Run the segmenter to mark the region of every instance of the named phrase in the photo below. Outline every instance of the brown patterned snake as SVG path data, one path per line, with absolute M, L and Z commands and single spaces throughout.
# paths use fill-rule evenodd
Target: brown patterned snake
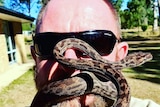
M 81 40 L 73 38 L 69 38 L 63 40 L 56 44 L 55 49 L 54 47 L 53 53 L 55 57 L 59 63 L 72 68 L 77 69 L 82 71 L 83 72 L 79 74 L 70 78 L 65 79 L 59 81 L 51 82 L 45 86 L 44 87 L 43 89 L 38 92 L 33 101 L 31 105 L 31 107 L 48 107 L 61 101 L 62 101 L 76 97 L 82 95 L 91 93 L 98 94 L 111 100 L 112 100 L 112 107 L 129 107 L 130 97 L 130 89 L 127 82 L 125 78 L 120 71 L 124 68 L 129 67 L 135 67 L 140 65 L 152 59 L 152 55 L 149 53 L 137 52 L 129 54 L 128 55 L 127 57 L 120 61 L 116 62 L 112 62 L 104 59 L 93 48 L 85 42 Z M 64 55 L 65 51 L 70 48 L 73 48 L 83 52 L 93 60 L 79 59 L 73 59 L 65 58 Z M 102 78 L 108 80 L 108 81 L 100 81 L 99 78 Z M 107 82 L 111 80 L 112 83 Z M 116 86 L 117 90 L 114 88 Z

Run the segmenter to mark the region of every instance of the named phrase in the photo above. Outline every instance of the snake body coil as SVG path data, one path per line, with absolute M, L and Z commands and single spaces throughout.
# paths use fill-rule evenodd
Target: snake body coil
M 72 68 L 87 72 L 93 80 L 95 80 L 93 83 L 94 84 L 98 83 L 98 88 L 95 88 L 93 84 L 92 88 L 93 87 L 88 93 L 93 93 L 98 94 L 104 97 L 107 96 L 112 95 L 108 98 L 115 100 L 116 98 L 116 101 L 113 106 L 114 107 L 129 107 L 130 97 L 130 89 L 128 84 L 125 78 L 120 71 L 124 68 L 129 67 L 135 67 L 140 65 L 152 59 L 152 55 L 149 53 L 138 52 L 129 54 L 127 57 L 122 60 L 117 62 L 113 62 L 103 59 L 100 54 L 96 51 L 89 45 L 85 42 L 81 40 L 74 38 L 69 38 L 63 40 L 56 44 L 55 49 L 54 47 L 53 53 L 55 57 L 59 63 Z M 50 97 L 49 98 L 47 93 L 51 93 L 50 96 L 55 95 L 60 97 L 61 100 L 59 101 L 67 100 L 67 98 L 70 98 L 86 94 L 87 86 L 88 83 L 83 80 L 86 79 L 82 77 L 80 78 L 75 76 L 68 79 L 65 79 L 61 81 L 56 82 L 52 82 L 45 86 L 43 90 L 39 91 L 32 104 L 31 107 L 35 107 L 35 102 L 40 98 L 38 97 L 44 95 L 48 98 L 45 99 L 51 99 L 51 97 Z M 92 60 L 81 59 L 77 59 L 65 58 L 64 55 L 65 51 L 70 48 L 76 49 L 83 52 L 91 58 Z M 103 82 L 96 82 L 99 81 L 95 79 L 95 75 L 100 77 L 105 78 L 107 77 L 108 81 L 110 81 L 113 83 L 108 85 L 109 88 L 109 86 L 113 87 L 114 84 L 117 89 L 118 90 L 105 90 L 107 86 L 103 85 L 102 86 Z M 55 91 L 59 86 L 60 88 L 60 84 L 67 84 L 69 83 L 70 84 L 65 87 L 61 88 L 60 92 Z M 74 81 L 78 81 L 76 86 L 66 90 L 64 89 L 67 87 L 72 86 L 76 82 Z M 52 102 L 54 100 L 52 96 Z M 90 74 L 93 73 L 94 75 L 92 75 Z M 51 100 L 47 100 L 48 102 Z M 104 90 L 106 91 L 101 91 Z

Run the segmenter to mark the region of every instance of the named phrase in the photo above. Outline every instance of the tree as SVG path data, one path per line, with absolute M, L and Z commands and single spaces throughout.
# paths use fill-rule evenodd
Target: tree
M 153 15 L 152 2 L 149 0 L 130 0 L 127 5 L 128 9 L 125 10 L 120 13 L 121 19 L 122 28 L 127 28 L 125 27 L 129 28 L 141 26 L 143 25 L 144 27 L 144 25 L 153 24 Z
M 159 24 L 158 22 L 159 26 L 160 26 L 160 0 L 158 0 L 158 5 L 159 17 L 159 22 L 158 20 Z
M 3 6 L 4 0 L 0 0 L 0 6 Z
M 9 4 L 9 6 L 8 7 L 13 10 L 16 11 L 23 13 L 27 14 L 25 15 L 30 15 L 31 11 L 37 11 L 38 13 L 40 6 L 41 8 L 42 3 L 41 5 L 41 0 L 7 0 L 9 1 L 5 4 Z
M 132 21 L 137 22 L 139 23 L 134 23 L 135 25 L 133 26 L 137 26 L 136 27 L 140 25 L 141 23 L 141 17 L 143 17 L 143 19 L 146 15 L 146 14 L 145 10 L 143 6 L 144 4 L 144 0 L 131 0 L 133 1 L 129 1 L 127 6 L 129 9 L 129 10 L 132 14 L 131 18 L 132 16 Z
M 121 28 L 123 29 L 132 28 L 134 24 L 132 23 L 135 23 L 131 21 L 132 16 L 131 18 L 132 15 L 130 14 L 132 14 L 128 9 L 126 9 L 120 12 L 121 24 Z
M 160 0 L 158 0 L 158 4 L 159 14 L 159 18 L 160 16 Z
M 157 13 L 158 9 L 157 11 L 158 7 L 157 9 L 158 5 L 158 4 L 157 0 L 154 0 L 153 6 L 154 10 L 153 8 L 154 14 L 154 18 L 153 31 L 159 30 L 158 29 L 158 15 L 157 17 L 158 11 Z
M 21 3 L 26 4 L 26 5 L 28 9 L 30 15 L 31 5 L 31 0 L 19 0 L 20 2 Z
M 113 5 L 118 12 L 120 12 L 120 10 L 122 6 L 123 0 L 110 0 L 110 3 L 111 1 Z

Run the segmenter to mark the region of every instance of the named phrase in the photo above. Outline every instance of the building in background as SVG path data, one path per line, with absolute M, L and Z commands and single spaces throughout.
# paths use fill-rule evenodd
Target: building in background
M 3 72 L 5 72 L 10 64 L 16 63 L 21 64 L 26 62 L 27 60 L 27 56 L 25 47 L 24 36 L 22 33 L 22 23 L 30 23 L 34 21 L 34 18 L 29 16 L 27 16 L 21 13 L 16 12 L 12 10 L 6 9 L 8 8 L 2 7 L 0 5 L 0 73 Z

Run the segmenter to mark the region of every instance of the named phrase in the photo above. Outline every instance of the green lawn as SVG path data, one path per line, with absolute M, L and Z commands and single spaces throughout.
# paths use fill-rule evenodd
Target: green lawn
M 23 75 L 19 78 L 14 81 L 8 86 L 3 89 L 0 93 L 0 107 L 25 107 L 30 106 L 30 104 L 36 92 L 36 90 L 33 78 L 33 70 L 31 69 L 28 71 Z

